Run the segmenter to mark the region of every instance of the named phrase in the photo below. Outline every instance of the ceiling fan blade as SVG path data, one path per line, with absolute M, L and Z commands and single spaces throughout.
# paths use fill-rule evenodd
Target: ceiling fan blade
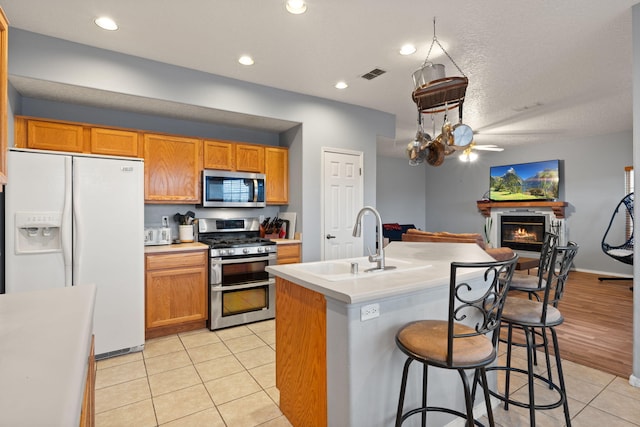
M 478 150 L 488 151 L 492 151 L 499 152 L 504 150 L 504 148 L 493 145 L 475 145 L 471 148 Z

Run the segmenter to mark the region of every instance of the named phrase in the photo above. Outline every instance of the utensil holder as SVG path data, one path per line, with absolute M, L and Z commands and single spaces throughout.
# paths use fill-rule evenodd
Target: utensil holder
M 194 240 L 194 232 L 193 225 L 179 225 L 179 239 L 181 243 L 193 242 Z

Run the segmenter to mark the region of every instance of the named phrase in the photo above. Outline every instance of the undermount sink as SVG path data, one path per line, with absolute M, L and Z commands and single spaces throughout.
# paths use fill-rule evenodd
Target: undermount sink
M 385 258 L 385 270 L 376 270 L 377 266 L 375 262 L 369 262 L 368 257 L 361 257 L 359 258 L 352 258 L 329 261 L 296 264 L 295 268 L 301 271 L 329 281 L 336 281 L 371 277 L 374 275 L 385 274 L 393 272 L 399 272 L 430 267 L 430 265 L 418 265 L 404 260 L 393 258 Z M 352 273 L 352 263 L 357 263 L 357 273 Z

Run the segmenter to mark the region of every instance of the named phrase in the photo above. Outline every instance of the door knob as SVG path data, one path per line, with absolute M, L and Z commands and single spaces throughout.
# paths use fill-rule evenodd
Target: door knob
M 333 239 L 337 237 L 330 234 L 327 234 L 326 237 L 326 239 Z

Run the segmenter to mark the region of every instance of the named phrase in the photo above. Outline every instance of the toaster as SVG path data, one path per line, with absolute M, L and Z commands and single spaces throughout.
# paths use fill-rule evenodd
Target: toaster
M 145 239 L 144 242 L 145 245 L 168 245 L 172 243 L 171 235 L 171 231 L 170 227 L 163 227 L 159 226 L 155 227 L 149 226 L 151 227 L 145 227 L 144 232 Z

